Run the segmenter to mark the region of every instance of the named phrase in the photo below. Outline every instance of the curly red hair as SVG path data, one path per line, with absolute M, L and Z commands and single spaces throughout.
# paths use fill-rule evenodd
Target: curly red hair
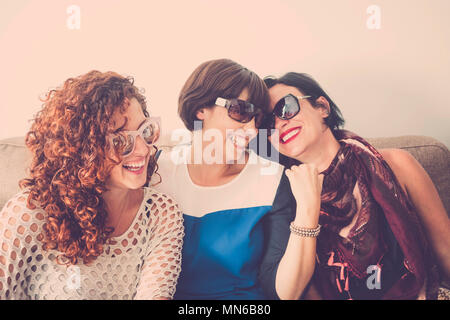
M 62 253 L 57 261 L 65 260 L 64 264 L 76 264 L 81 257 L 84 263 L 89 263 L 103 252 L 103 247 L 113 229 L 106 227 L 107 212 L 102 196 L 106 189 L 106 181 L 113 167 L 121 162 L 108 157 L 112 148 L 105 137 L 112 131 L 111 124 L 113 114 L 118 110 L 123 114 L 133 97 L 140 103 L 145 116 L 149 116 L 145 98 L 134 85 L 134 79 L 111 72 L 92 71 L 84 75 L 66 80 L 62 87 L 49 91 L 43 100 L 43 107 L 34 118 L 34 122 L 25 139 L 27 147 L 32 151 L 32 160 L 29 177 L 20 181 L 20 187 L 29 190 L 27 206 L 33 210 L 36 202 L 46 213 L 46 221 L 44 229 L 43 249 L 55 249 Z M 153 174 L 158 172 L 155 159 L 151 156 L 147 172 L 147 184 Z

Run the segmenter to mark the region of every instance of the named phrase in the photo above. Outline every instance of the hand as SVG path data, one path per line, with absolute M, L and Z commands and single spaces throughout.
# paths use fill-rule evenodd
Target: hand
M 324 175 L 322 174 L 319 175 L 317 168 L 311 164 L 302 164 L 298 166 L 293 166 L 289 169 L 286 170 L 286 175 L 289 179 L 292 191 L 297 203 L 297 212 L 296 221 L 301 222 L 298 226 L 305 227 L 311 227 L 313 228 L 317 226 L 320 209 L 322 187 Z

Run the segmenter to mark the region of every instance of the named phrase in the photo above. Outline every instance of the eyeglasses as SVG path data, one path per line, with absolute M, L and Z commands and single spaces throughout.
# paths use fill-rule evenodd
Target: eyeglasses
M 282 120 L 287 120 L 291 119 L 297 115 L 300 111 L 300 105 L 299 100 L 305 99 L 307 98 L 311 98 L 311 96 L 303 96 L 299 97 L 292 94 L 289 94 L 282 98 L 276 103 L 272 113 L 265 116 L 263 123 L 260 128 L 271 129 L 275 129 L 275 116 Z M 270 130 L 268 130 L 268 134 L 271 134 Z
M 228 112 L 228 116 L 234 120 L 242 123 L 246 123 L 250 122 L 254 117 L 257 124 L 262 120 L 263 115 L 261 109 L 257 108 L 251 103 L 243 100 L 237 99 L 226 99 L 218 97 L 215 102 L 216 105 L 221 106 L 227 108 Z
M 156 118 L 152 117 L 147 119 L 136 131 L 122 131 L 116 134 L 112 134 L 109 136 L 109 140 L 114 150 L 116 150 L 124 157 L 129 156 L 134 151 L 137 137 L 140 136 L 146 145 L 149 146 L 153 145 L 158 139 L 160 135 L 160 118 Z

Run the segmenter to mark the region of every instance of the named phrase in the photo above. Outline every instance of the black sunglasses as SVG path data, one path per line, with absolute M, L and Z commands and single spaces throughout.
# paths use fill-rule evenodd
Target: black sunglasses
M 228 112 L 228 116 L 232 119 L 241 123 L 248 123 L 254 118 L 257 125 L 260 123 L 263 117 L 262 109 L 257 108 L 251 103 L 243 100 L 237 99 L 226 99 L 218 97 L 215 102 L 216 105 L 221 106 L 227 108 Z
M 305 99 L 307 98 L 311 98 L 311 96 L 296 96 L 292 94 L 288 94 L 277 102 L 272 112 L 264 117 L 263 124 L 262 122 L 261 128 L 268 129 L 268 135 L 270 135 L 272 130 L 270 130 L 275 128 L 275 116 L 282 120 L 287 120 L 291 119 L 297 115 L 300 111 L 300 105 L 299 100 Z

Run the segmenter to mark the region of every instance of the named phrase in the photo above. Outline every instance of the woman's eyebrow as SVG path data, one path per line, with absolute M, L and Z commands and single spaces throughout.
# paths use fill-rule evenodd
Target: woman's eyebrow
M 116 134 L 121 131 L 122 131 L 122 129 L 126 126 L 127 122 L 127 120 L 129 119 L 125 118 L 125 122 L 119 127 L 115 130 L 114 129 L 113 133 Z
M 126 119 L 124 123 L 124 124 L 114 131 L 114 135 L 115 134 L 119 132 L 122 131 L 122 129 L 126 126 L 127 122 L 128 119 Z M 138 126 L 136 130 L 138 130 L 142 125 L 143 124 L 144 124 L 147 119 L 147 118 L 143 120 Z M 123 130 L 125 131 L 134 131 L 132 130 Z

